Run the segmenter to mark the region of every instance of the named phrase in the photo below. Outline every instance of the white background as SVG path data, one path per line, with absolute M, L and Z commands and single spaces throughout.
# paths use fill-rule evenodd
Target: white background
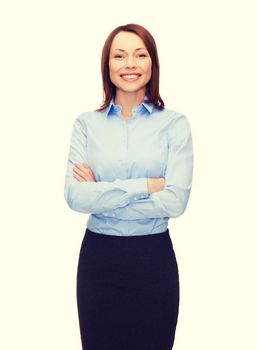
M 102 84 L 100 70 L 101 49 L 107 36 L 117 26 L 133 22 L 145 26 L 153 35 L 157 44 L 161 68 L 160 93 L 167 107 L 185 114 L 191 124 L 195 159 L 193 185 L 187 210 L 180 218 L 170 219 L 169 227 L 180 269 L 181 295 L 180 311 L 174 350 L 243 350 L 256 350 L 257 303 L 256 266 L 256 199 L 256 129 L 257 125 L 256 88 L 256 4 L 254 0 L 234 1 L 209 0 L 151 1 L 86 1 L 5 1 L 0 7 L 1 63 L 1 132 L 1 239 L 0 246 L 1 290 L 0 307 L 1 329 L 0 348 L 6 350 L 22 349 L 31 350 L 81 349 L 75 291 L 77 259 L 88 216 L 71 210 L 64 201 L 63 188 L 72 125 L 75 118 L 82 112 L 98 108 L 102 102 Z

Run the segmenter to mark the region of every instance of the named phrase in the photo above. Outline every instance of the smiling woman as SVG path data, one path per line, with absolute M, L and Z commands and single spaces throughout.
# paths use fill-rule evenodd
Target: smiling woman
M 168 227 L 169 218 L 178 217 L 185 211 L 188 201 L 191 188 L 193 165 L 193 152 L 190 126 L 186 117 L 179 112 L 165 108 L 159 93 L 159 61 L 155 42 L 148 30 L 137 24 L 127 24 L 115 28 L 109 35 L 103 47 L 101 64 L 104 95 L 103 105 L 98 109 L 82 113 L 76 119 L 73 127 L 65 181 L 64 196 L 70 208 L 81 213 L 90 213 L 80 251 L 77 274 L 77 302 L 82 345 L 84 350 L 171 350 L 174 342 L 179 308 L 179 279 L 177 262 Z

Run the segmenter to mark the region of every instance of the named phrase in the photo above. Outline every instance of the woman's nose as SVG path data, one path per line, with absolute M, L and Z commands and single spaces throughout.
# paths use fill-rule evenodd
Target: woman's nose
M 133 56 L 128 56 L 126 62 L 126 66 L 129 67 L 134 67 L 135 65 L 135 61 Z

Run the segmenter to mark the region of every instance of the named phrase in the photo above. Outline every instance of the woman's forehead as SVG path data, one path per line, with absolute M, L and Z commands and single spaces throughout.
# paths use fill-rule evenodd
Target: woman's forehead
M 114 38 L 112 42 L 111 49 L 116 50 L 133 51 L 141 49 L 147 49 L 143 41 L 137 34 L 129 32 L 119 32 Z

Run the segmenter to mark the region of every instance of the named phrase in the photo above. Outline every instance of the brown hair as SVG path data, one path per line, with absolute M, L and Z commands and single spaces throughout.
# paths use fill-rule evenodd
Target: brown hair
M 159 62 L 157 49 L 155 41 L 153 37 L 148 30 L 138 24 L 130 23 L 131 24 L 122 25 L 115 28 L 109 35 L 106 40 L 102 50 L 101 65 L 102 78 L 103 86 L 103 93 L 104 97 L 102 106 L 94 111 L 101 111 L 107 108 L 112 98 L 116 91 L 116 87 L 110 79 L 109 72 L 109 58 L 111 45 L 114 38 L 120 31 L 132 32 L 138 35 L 143 41 L 150 55 L 152 62 L 152 68 L 151 77 L 149 81 L 146 85 L 146 93 L 147 99 L 145 102 L 154 104 L 156 108 L 162 110 L 164 107 L 164 102 L 161 98 L 159 92 Z

